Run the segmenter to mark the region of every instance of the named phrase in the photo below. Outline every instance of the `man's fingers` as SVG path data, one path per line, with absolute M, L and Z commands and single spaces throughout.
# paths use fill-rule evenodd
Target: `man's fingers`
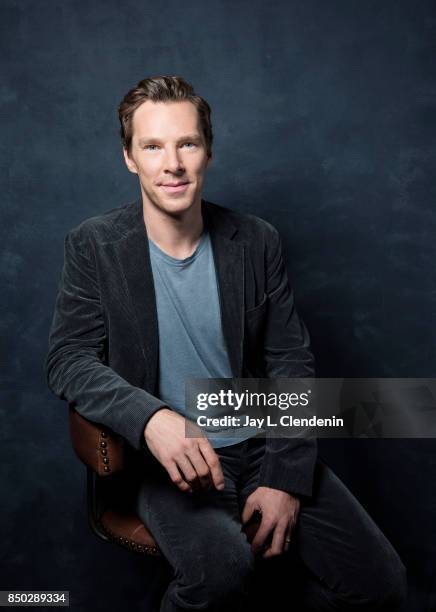
M 285 553 L 288 550 L 292 540 L 292 536 L 295 523 L 296 522 L 291 522 L 288 526 L 285 534 L 284 549 Z
M 175 456 L 175 460 L 178 468 L 187 483 L 194 489 L 200 486 L 198 475 L 188 456 L 184 455 L 179 456 Z
M 254 513 L 255 507 L 248 498 L 245 504 L 241 515 L 241 522 L 244 526 L 246 522 L 247 523 Z
M 282 554 L 284 548 L 285 542 L 285 538 L 287 538 L 287 524 L 277 524 L 273 534 L 272 541 L 270 547 L 264 552 L 263 557 L 268 558 L 273 556 Z
M 191 451 L 188 455 L 188 457 L 196 473 L 198 481 L 202 488 L 209 488 L 212 479 L 210 469 L 203 457 L 198 447 Z
M 192 492 L 192 487 L 185 481 L 180 472 L 175 462 L 171 462 L 165 466 L 170 477 L 172 481 L 180 490 Z
M 273 525 L 268 522 L 263 518 L 262 521 L 252 542 L 252 550 L 254 554 L 258 553 L 265 545 L 268 537 L 273 529 Z
M 209 467 L 213 483 L 216 488 L 220 490 L 224 489 L 224 477 L 218 456 L 213 449 L 209 442 L 206 440 L 199 443 L 199 448 L 202 455 L 205 461 Z

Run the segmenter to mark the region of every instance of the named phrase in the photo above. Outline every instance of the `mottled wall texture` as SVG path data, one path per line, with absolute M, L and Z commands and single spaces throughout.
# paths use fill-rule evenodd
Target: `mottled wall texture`
M 43 372 L 48 333 L 61 266 L 64 234 L 81 220 L 139 197 L 136 179 L 126 171 L 121 155 L 116 108 L 125 91 L 146 75 L 179 74 L 190 80 L 212 105 L 215 136 L 214 159 L 204 194 L 209 200 L 266 218 L 281 230 L 300 311 L 311 333 L 320 376 L 434 377 L 436 362 L 436 220 L 435 209 L 436 117 L 436 4 L 422 0 L 227 0 L 142 2 L 130 0 L 2 0 L 0 20 L 1 69 L 0 94 L 2 128 L 0 169 L 2 181 L 0 274 L 1 278 L 1 545 L 0 589 L 70 589 L 73 610 L 122 610 L 153 610 L 167 578 L 165 566 L 96 539 L 86 523 L 84 469 L 70 448 L 66 405 L 48 392 Z M 436 611 L 435 575 L 436 571 L 436 442 L 429 440 L 322 440 L 320 451 L 386 533 L 408 567 L 410 585 L 408 612 Z

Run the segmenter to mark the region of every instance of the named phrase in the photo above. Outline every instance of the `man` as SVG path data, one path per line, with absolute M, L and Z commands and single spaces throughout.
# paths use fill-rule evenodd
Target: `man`
M 119 108 L 124 158 L 129 171 L 138 175 L 142 200 L 87 220 L 66 236 L 63 276 L 51 329 L 47 371 L 50 388 L 60 397 L 75 403 L 80 414 L 119 433 L 147 461 L 147 475 L 138 490 L 136 508 L 175 572 L 161 605 L 162 611 L 246 609 L 256 570 L 274 556 L 285 564 L 296 557 L 304 572 L 300 595 L 309 610 L 396 610 L 405 597 L 405 570 L 397 554 L 361 506 L 327 466 L 316 458 L 316 442 L 309 439 L 263 439 L 252 434 L 241 438 L 186 437 L 183 413 L 185 378 L 294 377 L 314 375 L 308 334 L 295 309 L 276 229 L 264 221 L 202 200 L 203 181 L 212 157 L 212 132 L 209 106 L 186 81 L 177 77 L 146 78 L 126 94 Z M 262 519 L 250 543 L 243 529 L 258 513 Z

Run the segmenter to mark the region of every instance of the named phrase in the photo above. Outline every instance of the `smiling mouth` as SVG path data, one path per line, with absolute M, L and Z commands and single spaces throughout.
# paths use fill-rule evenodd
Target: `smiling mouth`
M 186 190 L 189 184 L 189 182 L 183 182 L 185 183 L 174 184 L 176 185 L 168 184 L 163 184 L 159 186 L 167 193 L 177 193 L 182 192 Z

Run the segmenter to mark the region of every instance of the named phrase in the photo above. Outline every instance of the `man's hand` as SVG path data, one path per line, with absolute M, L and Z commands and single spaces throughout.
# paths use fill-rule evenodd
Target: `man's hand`
M 151 452 L 167 471 L 172 481 L 178 486 L 180 490 L 192 492 L 196 489 L 207 488 L 212 484 L 221 491 L 224 487 L 224 476 L 220 464 L 218 456 L 208 440 L 199 428 L 174 411 L 168 408 L 161 408 L 148 421 L 144 430 L 144 437 L 147 445 Z M 187 425 L 193 433 L 198 433 L 198 437 L 186 437 Z
M 242 514 L 242 524 L 246 524 L 256 510 L 261 514 L 261 522 L 252 543 L 252 550 L 255 555 L 263 550 L 263 558 L 268 558 L 279 555 L 288 550 L 293 528 L 296 523 L 300 507 L 299 499 L 284 491 L 261 486 L 256 489 L 247 499 Z M 269 535 L 270 544 L 265 544 Z

